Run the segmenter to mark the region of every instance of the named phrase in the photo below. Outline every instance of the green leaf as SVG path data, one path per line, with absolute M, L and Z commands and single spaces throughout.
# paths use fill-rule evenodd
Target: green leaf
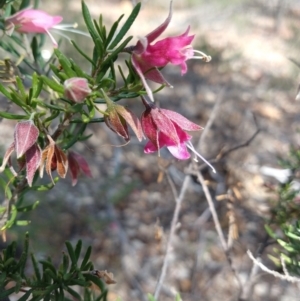
M 97 32 L 94 26 L 89 10 L 84 1 L 82 1 L 82 12 L 84 20 L 88 30 L 90 33 L 93 40 L 99 56 L 100 56 L 101 52 L 101 48 L 102 48 L 101 44 L 103 44 L 103 42 Z M 100 45 L 99 43 L 100 41 Z
M 31 187 L 31 190 L 40 191 L 48 191 L 54 187 L 54 184 L 56 184 L 59 180 L 59 177 L 56 177 L 53 179 L 54 183 L 53 185 L 52 181 L 51 183 L 43 185 L 35 186 Z
M 124 15 L 125 14 L 121 15 L 117 21 L 113 24 L 109 33 L 105 42 L 105 49 L 108 46 L 112 39 L 116 31 L 120 21 L 121 21 L 124 16 Z
M 76 259 L 76 263 L 79 259 L 82 247 L 82 241 L 80 240 L 79 239 L 76 245 L 74 253 L 75 253 Z
M 10 98 L 8 98 L 18 106 L 24 109 L 25 104 L 18 94 L 17 94 L 16 90 L 15 90 L 11 87 L 10 86 L 11 91 Z
M 23 99 L 25 102 L 25 100 L 27 96 L 25 89 L 25 88 L 22 81 L 19 76 L 16 76 L 16 84 Z
M 6 98 L 10 99 L 11 97 L 11 95 L 9 91 L 3 86 L 1 82 L 0 83 L 0 91 Z
M 89 281 L 91 281 L 97 285 L 103 293 L 106 289 L 104 283 L 97 277 L 89 273 L 85 274 L 84 275 L 85 279 Z
M 66 286 L 64 286 L 64 289 L 70 293 L 76 300 L 81 300 L 81 296 L 75 291 L 70 287 Z
M 49 272 L 51 274 L 47 274 L 50 275 L 51 277 L 51 278 L 55 279 L 57 275 L 56 274 L 56 270 L 52 263 L 49 261 L 45 260 L 41 260 L 39 261 L 43 266 L 43 268 L 45 272 L 48 271 L 46 270 L 51 271 L 51 273 Z
M 62 264 L 63 270 L 64 275 L 67 271 L 69 267 L 69 256 L 67 256 L 64 252 L 63 255 L 63 266 Z
M 17 220 L 16 223 L 17 226 L 28 226 L 31 222 L 32 221 L 26 220 Z
M 15 223 L 17 215 L 17 210 L 15 205 L 12 205 L 10 218 L 6 223 L 1 229 L 2 230 L 8 229 Z
M 139 12 L 141 7 L 141 3 L 139 2 L 134 8 L 127 20 L 125 22 L 121 29 L 113 41 L 109 46 L 109 49 L 112 49 L 121 41 L 128 31 L 138 15 Z
M 276 235 L 269 225 L 265 224 L 264 227 L 269 236 L 273 238 L 274 239 L 278 238 L 276 236 Z
M 118 47 L 113 51 L 103 63 L 101 66 L 101 73 L 100 71 L 97 77 L 97 83 L 99 83 L 107 71 L 111 64 L 111 62 L 114 62 L 117 58 L 119 52 L 124 49 L 124 48 L 132 38 L 132 36 L 130 36 Z
M 80 270 L 84 271 L 86 270 L 85 267 L 87 264 L 89 260 L 91 253 L 92 249 L 90 245 L 87 249 L 86 253 L 81 264 L 80 269 Z
M 30 5 L 30 0 L 22 0 L 22 1 L 19 7 L 19 10 L 22 10 L 26 8 Z
M 75 253 L 73 248 L 70 242 L 68 241 L 66 241 L 65 244 L 67 248 L 72 264 L 72 265 L 76 266 L 77 262 Z
M 32 78 L 32 96 L 33 98 L 37 98 L 40 94 L 41 91 L 43 87 L 43 81 L 34 71 Z
M 33 290 L 33 288 L 28 290 L 27 291 L 22 297 L 17 300 L 19 301 L 26 301 L 30 296 Z
M 44 83 L 47 85 L 53 90 L 61 94 L 65 93 L 64 92 L 64 87 L 55 81 L 50 79 L 47 77 L 43 75 L 43 76 L 40 77 L 42 78 Z
M 34 36 L 31 43 L 31 47 L 34 60 L 37 63 L 38 62 L 41 56 L 40 53 L 39 45 L 38 44 L 37 38 L 38 37 Z
M 64 112 L 66 111 L 66 109 L 58 106 L 57 105 L 49 104 L 45 102 L 41 101 L 39 101 L 36 103 L 40 106 L 52 109 L 52 110 L 56 110 Z
M 0 111 L 0 117 L 7 119 L 16 120 L 20 120 L 29 119 L 29 116 L 27 115 L 21 115 L 13 114 L 6 112 Z
M 74 70 L 72 70 L 70 61 L 69 61 L 67 57 L 65 56 L 64 56 L 57 48 L 53 50 L 58 58 L 59 62 L 61 65 L 63 70 L 69 78 L 76 77 L 77 75 Z
M 95 67 L 96 66 L 92 59 L 86 55 L 84 51 L 81 50 L 73 40 L 71 40 L 72 45 L 73 45 L 78 52 L 87 60 Z
M 41 274 L 39 269 L 38 264 L 35 257 L 33 253 L 31 253 L 31 259 L 33 266 L 35 274 L 36 279 L 39 281 L 41 281 L 42 277 L 41 279 Z
M 9 200 L 12 198 L 12 193 L 8 184 L 4 179 L 0 177 L 0 187 L 1 185 L 6 196 Z

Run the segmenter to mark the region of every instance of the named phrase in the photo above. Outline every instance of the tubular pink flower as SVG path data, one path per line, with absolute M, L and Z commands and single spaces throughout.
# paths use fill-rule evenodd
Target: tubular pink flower
M 11 34 L 14 29 L 18 32 L 23 33 L 44 33 L 48 34 L 53 43 L 55 47 L 57 47 L 57 43 L 49 31 L 49 30 L 62 21 L 63 17 L 59 16 L 52 16 L 41 10 L 33 9 L 24 9 L 9 17 L 5 21 L 6 33 Z
M 197 152 L 190 141 L 192 137 L 185 131 L 197 131 L 203 129 L 203 128 L 187 119 L 181 115 L 173 111 L 157 108 L 154 104 L 150 103 L 150 105 L 143 97 L 143 102 L 146 108 L 141 118 L 141 123 L 145 136 L 149 139 L 144 148 L 144 152 L 148 154 L 159 151 L 163 147 L 167 147 L 171 154 L 176 158 L 180 160 L 185 160 L 190 158 L 190 153 L 188 152 L 188 148 L 194 153 L 196 162 L 198 157 L 201 158 L 207 165 L 211 167 L 212 171 L 215 172 L 215 170 L 211 164 Z
M 146 153 L 150 153 L 158 151 L 161 148 L 166 146 L 173 156 L 180 160 L 184 160 L 190 158 L 189 152 L 187 151 L 186 142 L 193 138 L 185 131 L 197 131 L 202 129 L 202 128 L 174 111 L 158 108 L 152 104 L 147 103 L 145 99 L 143 99 L 146 109 L 142 115 L 141 120 L 142 127 L 145 135 L 149 140 L 145 146 L 144 151 Z
M 136 45 L 132 49 L 132 63 L 134 68 L 140 77 L 148 95 L 152 101 L 154 101 L 152 92 L 146 81 L 148 79 L 161 84 L 170 85 L 166 80 L 158 69 L 159 68 L 164 67 L 169 63 L 176 65 L 180 65 L 182 75 L 187 72 L 186 60 L 193 58 L 199 58 L 209 62 L 210 58 L 203 53 L 192 49 L 191 43 L 194 39 L 194 35 L 188 35 L 190 27 L 181 35 L 173 37 L 168 37 L 157 42 L 153 45 L 150 44 L 161 35 L 170 23 L 172 15 L 172 2 L 171 0 L 169 14 L 166 20 L 157 28 L 146 36 L 147 37 L 140 38 Z M 200 53 L 200 56 L 193 56 L 196 52 Z

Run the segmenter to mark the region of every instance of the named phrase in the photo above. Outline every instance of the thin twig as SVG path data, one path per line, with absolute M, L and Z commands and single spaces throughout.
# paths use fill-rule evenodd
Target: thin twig
M 198 181 L 199 181 L 202 187 L 212 215 L 215 227 L 222 245 L 224 251 L 227 252 L 227 245 L 225 237 L 221 228 L 220 222 L 219 221 L 218 216 L 215 209 L 213 201 L 207 186 L 202 175 L 198 170 L 196 173 Z
M 202 175 L 200 171 L 199 170 L 196 174 L 198 180 L 202 186 L 203 190 L 211 212 L 216 230 L 218 235 L 225 254 L 229 265 L 233 274 L 235 277 L 237 281 L 239 287 L 239 291 L 238 295 L 239 297 L 242 293 L 242 283 L 237 273 L 237 272 L 233 266 L 231 257 L 230 256 L 227 243 L 220 224 L 218 216 L 215 209 L 214 203 L 212 199 L 211 195 Z
M 171 224 L 170 232 L 167 244 L 165 256 L 163 261 L 163 265 L 160 274 L 158 282 L 155 289 L 154 298 L 157 300 L 159 296 L 166 274 L 169 263 L 169 257 L 171 253 L 172 249 L 172 244 L 175 233 L 177 226 L 179 214 L 181 207 L 181 205 L 188 187 L 190 183 L 191 178 L 190 175 L 186 175 L 183 182 L 180 192 L 180 193 L 175 199 L 175 203 L 176 203 L 175 207 Z
M 264 271 L 269 274 L 273 275 L 276 278 L 278 278 L 282 280 L 285 280 L 292 283 L 298 283 L 300 282 L 300 278 L 294 277 L 295 276 L 290 276 L 287 271 L 286 269 L 286 267 L 284 272 L 286 273 L 285 275 L 281 274 L 278 272 L 270 269 L 263 264 L 260 260 L 255 258 L 249 249 L 248 251 L 247 249 L 247 253 L 249 257 L 253 262 L 254 264 L 258 266 Z
M 256 265 L 254 263 L 249 274 L 248 278 L 245 282 L 243 288 L 243 292 L 240 298 L 241 301 L 244 300 L 248 300 L 251 295 L 251 293 L 253 288 L 255 276 L 256 276 L 259 270 L 259 267 Z M 270 235 L 266 234 L 262 242 L 259 246 L 256 252 L 256 257 L 261 257 L 263 253 L 263 252 L 268 245 L 269 243 L 269 236 Z
M 218 114 L 221 103 L 223 101 L 225 92 L 226 92 L 226 88 L 222 88 L 218 94 L 217 97 L 216 102 L 211 113 L 209 118 L 205 126 L 197 145 L 197 149 L 200 149 L 203 144 L 208 133 L 216 118 Z

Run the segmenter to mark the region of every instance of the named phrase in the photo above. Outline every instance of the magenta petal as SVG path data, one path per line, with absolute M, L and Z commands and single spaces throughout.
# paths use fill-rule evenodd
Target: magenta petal
M 183 143 L 176 146 L 169 146 L 167 147 L 171 154 L 176 158 L 180 160 L 185 160 L 190 158 L 190 155 L 185 144 Z
M 144 153 L 148 154 L 151 153 L 156 152 L 158 151 L 158 147 L 156 146 L 149 140 L 144 147 Z
M 148 43 L 150 43 L 152 42 L 162 34 L 169 24 L 171 20 L 172 16 L 172 2 L 171 0 L 170 5 L 169 14 L 166 20 L 158 27 L 146 36 Z
M 188 131 L 197 131 L 203 129 L 202 127 L 192 122 L 183 116 L 182 115 L 170 110 L 164 109 L 160 109 L 162 113 L 170 119 L 175 123 L 182 129 Z
M 147 94 L 152 102 L 154 102 L 153 94 L 152 91 L 147 83 L 147 82 L 139 64 L 139 63 L 136 57 L 134 56 L 132 56 L 132 64 L 134 68 L 139 76 L 147 93 Z
M 19 158 L 23 156 L 27 150 L 35 144 L 39 135 L 39 131 L 37 127 L 34 124 L 32 120 L 26 120 L 28 121 L 23 121 L 18 123 L 15 127 L 14 135 L 15 151 L 16 149 L 17 158 Z
M 39 166 L 41 161 L 41 151 L 40 147 L 36 144 L 35 143 L 32 147 L 27 150 L 25 154 L 26 160 L 26 176 L 29 187 L 31 187 L 35 173 Z

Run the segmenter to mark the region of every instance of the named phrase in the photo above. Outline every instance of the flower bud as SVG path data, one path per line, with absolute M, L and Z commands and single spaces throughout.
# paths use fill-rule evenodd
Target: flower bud
M 74 77 L 74 78 L 67 79 L 64 83 L 65 92 L 64 95 L 66 98 L 71 100 L 76 103 L 84 101 L 85 98 L 92 92 L 90 88 L 89 87 L 87 79 L 85 78 Z

